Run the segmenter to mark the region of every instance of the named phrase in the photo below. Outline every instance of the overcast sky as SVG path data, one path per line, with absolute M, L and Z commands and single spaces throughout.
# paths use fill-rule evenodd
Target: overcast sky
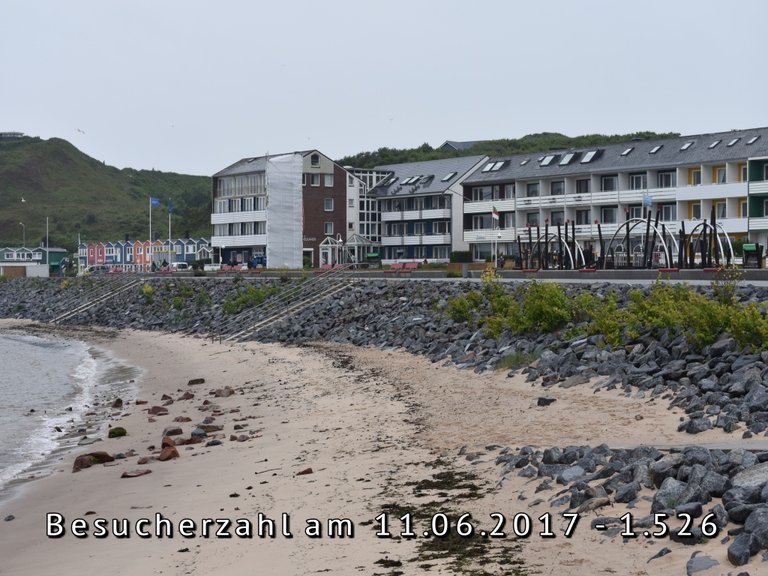
M 32 136 L 64 138 L 91 156 L 115 166 L 209 175 L 244 157 L 314 148 L 334 158 L 385 147 L 410 148 L 426 143 L 436 147 L 444 141 L 513 138 L 540 132 L 621 134 L 645 130 L 694 134 L 768 125 L 768 75 L 766 71 L 768 3 L 763 0 L 643 0 L 551 0 L 547 2 L 440 0 L 302 0 L 261 2 L 245 0 L 0 0 L 0 131 L 20 131 Z

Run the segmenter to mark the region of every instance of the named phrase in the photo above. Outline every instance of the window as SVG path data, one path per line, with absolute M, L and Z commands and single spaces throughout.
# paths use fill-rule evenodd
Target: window
M 667 171 L 665 172 L 659 172 L 657 176 L 657 188 L 671 188 L 676 186 L 676 172 L 672 171 Z
M 588 163 L 592 161 L 595 156 L 597 152 L 597 150 L 591 150 L 593 151 L 588 151 L 583 157 L 581 160 L 581 163 Z
M 569 153 L 565 154 L 559 163 L 560 166 L 564 166 L 569 164 L 573 159 L 575 155 L 574 151 Z
M 310 177 L 310 185 L 314 187 L 319 187 L 320 185 L 320 175 L 318 174 L 311 174 Z
M 504 161 L 500 161 L 493 164 L 491 171 L 497 171 L 501 169 L 505 163 Z
M 531 227 L 540 225 L 539 224 L 539 216 L 538 212 L 529 212 L 526 216 L 526 223 Z
M 613 206 L 603 207 L 601 210 L 601 222 L 605 224 L 612 224 L 617 222 L 617 207 Z
M 664 146 L 662 145 L 656 145 L 658 146 L 654 146 L 649 152 L 649 154 L 655 154 Z
M 486 164 L 482 170 L 482 172 L 489 172 L 493 167 L 495 163 L 494 162 L 490 162 Z
M 350 198 L 349 200 L 348 198 L 348 207 L 350 208 L 354 208 L 355 202 L 354 198 Z
M 661 206 L 661 221 L 674 221 L 677 219 L 676 206 L 675 204 L 665 204 Z
M 693 141 L 687 141 L 680 147 L 680 151 L 684 151 L 691 147 L 694 143 Z
M 701 171 L 700 169 L 696 169 L 691 172 L 691 177 L 692 185 L 697 186 L 697 185 L 701 185 Z
M 601 179 L 601 191 L 617 191 L 617 176 L 603 176 Z
M 563 195 L 564 193 L 564 181 L 555 181 L 550 183 L 550 193 L 552 196 Z
M 746 144 L 749 145 L 751 145 L 755 143 L 760 137 L 760 135 L 758 135 L 751 138 L 750 139 Z
M 540 183 L 537 182 L 533 183 L 528 183 L 526 188 L 528 197 L 535 197 L 539 196 L 539 184 Z
M 547 166 L 552 163 L 555 157 L 555 155 L 548 155 L 544 157 L 544 158 L 541 162 L 540 166 Z
M 441 179 L 441 182 L 446 182 L 450 180 L 454 177 L 456 176 L 457 172 L 451 172 L 449 173 Z
M 324 201 L 324 211 L 329 212 L 334 210 L 334 199 L 332 198 L 325 198 Z
M 582 179 L 576 181 L 576 194 L 588 194 L 590 191 L 590 179 Z
M 520 162 L 520 166 L 525 166 L 528 162 L 529 164 L 530 159 L 525 159 Z
M 319 166 L 320 162 L 319 161 L 319 154 L 312 154 L 310 158 L 311 162 L 311 166 L 315 166 L 315 167 Z
M 327 236 L 332 236 L 334 233 L 334 224 L 335 223 L 326 221 L 325 223 L 324 221 L 324 234 Z
M 747 167 L 748 166 L 745 165 L 741 166 L 741 180 L 742 182 L 746 182 L 747 180 Z
M 643 207 L 640 205 L 634 205 L 629 207 L 629 218 L 639 219 L 643 219 Z
M 515 195 L 515 184 L 507 184 L 505 185 L 504 186 L 504 198 L 509 199 L 513 199 Z
M 590 209 L 582 209 L 576 211 L 576 225 L 586 225 L 590 224 Z
M 564 225 L 564 211 L 560 210 L 561 211 L 552 211 L 550 217 L 550 224 L 554 226 L 560 225 Z
M 716 210 L 716 216 L 718 219 L 722 219 L 726 218 L 726 203 L 724 202 L 718 202 L 715 204 Z
M 629 174 L 629 186 L 630 190 L 639 190 L 647 188 L 647 174 L 643 173 L 639 173 L 635 174 Z
M 324 174 L 324 186 L 327 187 L 333 187 L 334 185 L 334 175 L 332 174 Z
M 737 137 L 733 139 L 727 144 L 728 147 L 732 147 L 734 145 L 742 138 L 739 137 Z
M 423 235 L 424 233 L 424 222 L 414 222 L 413 225 L 413 235 Z
M 764 167 L 764 180 L 768 181 L 768 164 L 765 164 Z
M 353 186 L 354 184 L 354 177 L 352 174 L 348 174 L 348 186 Z
M 490 214 L 486 215 L 474 215 L 472 218 L 472 230 L 483 229 L 492 229 L 492 218 Z
M 708 146 L 708 149 L 712 149 L 716 147 L 721 141 L 722 140 L 717 140 L 713 142 Z
M 718 184 L 722 184 L 726 182 L 726 171 L 725 167 L 718 167 L 716 170 L 716 181 Z
M 746 200 L 740 202 L 740 217 L 743 218 L 747 218 L 748 216 L 748 203 Z
M 436 235 L 441 235 L 449 233 L 449 221 L 435 221 L 432 225 L 432 233 Z
M 306 173 L 303 173 L 302 176 L 302 186 L 306 186 Z
M 488 201 L 493 199 L 492 187 L 485 186 L 487 187 L 476 187 L 472 189 L 472 201 Z
M 621 156 L 628 156 L 634 149 L 634 147 L 628 147 L 628 148 L 624 150 L 621 154 Z
M 701 219 L 701 205 L 698 201 L 691 206 L 691 215 L 692 219 L 697 220 Z

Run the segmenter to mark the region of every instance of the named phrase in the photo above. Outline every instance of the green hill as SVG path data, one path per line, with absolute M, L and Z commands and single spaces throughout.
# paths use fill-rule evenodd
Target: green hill
M 26 224 L 26 246 L 39 246 L 45 237 L 46 216 L 49 220 L 50 245 L 74 250 L 79 235 L 83 241 L 123 239 L 126 235 L 133 239 L 148 237 L 148 206 L 150 196 L 160 199 L 163 205 L 153 210 L 153 234 L 156 230 L 164 238 L 167 234 L 167 204 L 169 197 L 173 203 L 172 236 L 210 237 L 210 202 L 211 178 L 145 170 L 121 169 L 106 165 L 86 155 L 65 140 L 54 138 L 47 140 L 31 137 L 0 141 L 0 246 L 18 246 L 22 243 L 23 229 L 19 222 Z

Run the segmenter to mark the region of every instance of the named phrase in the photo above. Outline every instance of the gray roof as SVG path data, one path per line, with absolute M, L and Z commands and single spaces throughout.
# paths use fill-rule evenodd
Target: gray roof
M 222 170 L 214 174 L 213 177 L 217 177 L 230 176 L 240 174 L 247 174 L 257 172 L 263 172 L 266 170 L 267 158 L 273 159 L 277 157 L 295 154 L 299 154 L 305 157 L 310 154 L 315 152 L 324 156 L 326 156 L 315 149 L 311 149 L 284 153 L 267 155 L 258 157 L 244 158 Z
M 391 176 L 372 189 L 377 195 L 408 195 L 417 192 L 421 194 L 430 194 L 441 193 L 448 189 L 453 184 L 465 177 L 468 172 L 487 156 L 467 156 L 437 160 L 377 166 L 373 170 L 393 172 L 394 182 Z M 407 181 L 411 178 L 415 179 L 407 185 L 402 183 Z M 449 179 L 443 181 L 444 177 L 453 174 Z M 415 177 L 421 177 L 417 181 Z
M 473 147 L 478 144 L 482 143 L 487 142 L 487 140 L 473 141 L 454 141 L 446 140 L 443 144 L 438 147 L 438 149 L 451 149 L 459 151 L 464 151 L 469 149 Z
M 498 170 L 483 172 L 485 165 L 466 180 L 465 185 L 517 180 L 531 180 L 573 175 L 604 174 L 623 172 L 671 169 L 681 166 L 693 166 L 716 164 L 731 161 L 743 161 L 748 158 L 768 156 L 768 127 L 725 132 L 649 140 L 642 140 L 573 149 L 520 154 L 490 159 L 488 163 L 504 162 Z M 569 152 L 574 154 L 567 164 L 560 164 Z M 588 152 L 596 152 L 589 162 L 583 162 Z M 553 156 L 548 165 L 542 166 L 542 161 L 549 156 Z M 759 137 L 753 144 L 747 144 L 753 137 Z M 660 146 L 654 154 L 650 152 Z

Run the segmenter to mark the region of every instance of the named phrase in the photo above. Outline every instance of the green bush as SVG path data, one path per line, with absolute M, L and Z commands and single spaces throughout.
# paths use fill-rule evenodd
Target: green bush
M 222 312 L 226 314 L 236 314 L 247 308 L 256 306 L 264 302 L 267 298 L 280 292 L 278 288 L 269 287 L 257 288 L 253 286 L 247 286 L 244 288 L 238 288 L 236 292 L 235 296 L 226 298 L 222 304 Z
M 468 263 L 472 262 L 472 257 L 470 251 L 453 251 L 450 255 L 450 263 Z
M 554 331 L 565 326 L 570 319 L 568 300 L 564 289 L 558 283 L 540 283 L 533 281 L 529 286 L 522 299 L 522 316 L 524 324 L 524 331 L 539 333 Z
M 768 320 L 755 303 L 749 303 L 736 311 L 732 311 L 729 317 L 730 323 L 729 331 L 736 341 L 743 346 L 748 346 L 754 350 L 760 350 L 768 346 Z
M 463 322 L 470 323 L 473 318 L 473 310 L 477 308 L 472 304 L 468 295 L 460 295 L 453 298 L 449 299 L 445 311 L 449 318 L 450 318 L 456 322 Z

